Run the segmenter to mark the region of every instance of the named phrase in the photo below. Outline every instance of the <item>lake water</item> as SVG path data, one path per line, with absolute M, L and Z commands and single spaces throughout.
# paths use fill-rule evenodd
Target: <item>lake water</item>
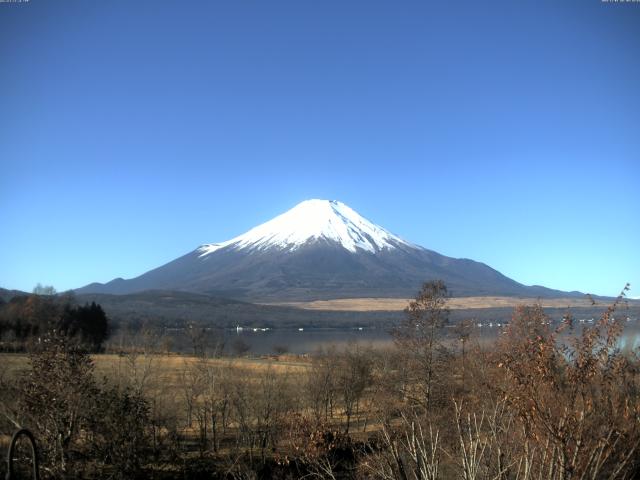
M 394 347 L 389 328 L 354 327 L 356 328 L 247 328 L 228 330 L 210 329 L 205 332 L 206 337 L 199 345 L 206 345 L 206 350 L 212 352 L 222 343 L 225 353 L 239 353 L 254 355 L 266 355 L 284 351 L 294 354 L 310 354 L 322 349 L 334 348 L 341 350 L 355 344 L 363 347 L 380 349 Z M 186 329 L 168 329 L 162 334 L 155 336 L 154 344 L 158 347 L 182 353 L 194 353 L 194 342 Z M 482 326 L 474 325 L 471 332 L 470 345 L 479 345 L 484 348 L 491 348 L 493 342 L 503 334 L 504 326 L 499 323 L 484 322 Z M 640 348 L 640 322 L 635 317 L 630 321 L 625 321 L 623 333 L 619 338 L 618 346 L 621 350 L 630 351 Z M 127 346 L 140 346 L 148 344 L 149 340 L 144 334 L 121 331 L 109 340 L 108 348 L 116 351 Z M 445 327 L 443 334 L 443 344 L 451 346 L 458 342 L 454 327 Z M 573 334 L 564 333 L 559 339 L 564 343 L 570 342 L 570 336 L 593 324 L 585 319 L 584 323 L 577 322 Z
M 259 329 L 245 329 L 241 331 L 231 331 L 225 332 L 225 342 L 229 349 L 239 340 L 250 347 L 249 354 L 261 355 L 274 353 L 277 347 L 285 347 L 289 353 L 302 354 L 312 353 L 320 349 L 326 349 L 332 346 L 340 350 L 354 343 L 364 347 L 383 348 L 393 347 L 393 340 L 388 329 L 357 328 L 343 329 L 276 329 L 263 331 Z M 625 323 L 625 327 L 617 345 L 620 349 L 626 351 L 637 350 L 640 346 L 640 322 L 633 320 Z M 483 324 L 482 328 L 476 325 L 472 330 L 471 341 L 486 347 L 491 345 L 503 332 L 505 328 L 495 325 Z M 456 337 L 453 328 L 445 328 L 444 343 L 456 342 Z M 577 324 L 575 332 L 580 332 L 582 327 L 593 325 L 587 322 L 583 324 Z M 568 334 L 561 337 L 566 341 Z

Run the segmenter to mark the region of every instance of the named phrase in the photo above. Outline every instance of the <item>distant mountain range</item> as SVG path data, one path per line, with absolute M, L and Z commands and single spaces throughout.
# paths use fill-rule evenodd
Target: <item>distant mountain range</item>
M 253 302 L 266 302 L 367 297 L 387 297 L 412 298 L 426 280 L 443 279 L 453 296 L 480 296 L 487 295 L 537 297 L 563 297 L 583 295 L 578 292 L 564 292 L 539 286 L 525 286 L 482 263 L 473 260 L 451 258 L 406 241 L 364 218 L 344 203 L 324 200 L 307 200 L 275 218 L 225 242 L 202 245 L 181 257 L 132 279 L 119 278 L 104 284 L 92 283 L 75 291 L 79 294 L 130 294 L 151 290 L 178 291 L 218 296 Z

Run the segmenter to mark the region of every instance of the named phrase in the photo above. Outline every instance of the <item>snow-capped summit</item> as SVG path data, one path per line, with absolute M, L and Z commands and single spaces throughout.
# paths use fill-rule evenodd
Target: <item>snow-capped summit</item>
M 343 203 L 335 200 L 312 199 L 301 202 L 293 208 L 269 221 L 258 226 L 239 236 L 225 242 L 202 245 L 199 250 L 201 258 L 227 246 L 234 249 L 264 250 L 274 248 L 281 250 L 295 250 L 311 241 L 322 240 L 334 242 L 351 252 L 355 252 L 359 249 L 372 253 L 394 249 L 401 245 L 414 246 L 381 227 L 371 222 Z

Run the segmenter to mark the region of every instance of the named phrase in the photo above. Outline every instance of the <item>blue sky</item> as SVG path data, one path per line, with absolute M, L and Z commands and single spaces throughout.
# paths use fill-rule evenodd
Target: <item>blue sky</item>
M 402 237 L 444 254 L 481 260 L 520 282 L 615 296 L 628 280 L 634 297 L 640 292 L 640 5 L 584 0 L 464 1 L 227 1 L 31 0 L 25 3 L 0 3 L 0 287 L 30 290 L 38 281 L 63 290 L 118 277 L 130 278 L 182 255 L 202 243 L 227 240 L 309 198 L 338 199 Z

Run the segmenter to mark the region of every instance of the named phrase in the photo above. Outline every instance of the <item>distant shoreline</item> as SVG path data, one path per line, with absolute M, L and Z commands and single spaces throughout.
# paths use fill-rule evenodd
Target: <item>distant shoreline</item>
M 558 308 L 604 306 L 610 304 L 612 300 L 596 300 L 595 304 L 588 298 L 544 298 L 522 297 L 489 296 L 485 297 L 476 296 L 472 297 L 465 297 L 449 298 L 448 307 L 453 310 L 472 309 L 484 309 L 539 304 L 545 308 Z M 344 299 L 260 303 L 264 305 L 299 308 L 306 310 L 345 311 L 357 311 L 361 312 L 372 311 L 402 311 L 412 299 L 390 298 L 348 298 Z M 637 300 L 626 300 L 632 305 L 640 304 Z

